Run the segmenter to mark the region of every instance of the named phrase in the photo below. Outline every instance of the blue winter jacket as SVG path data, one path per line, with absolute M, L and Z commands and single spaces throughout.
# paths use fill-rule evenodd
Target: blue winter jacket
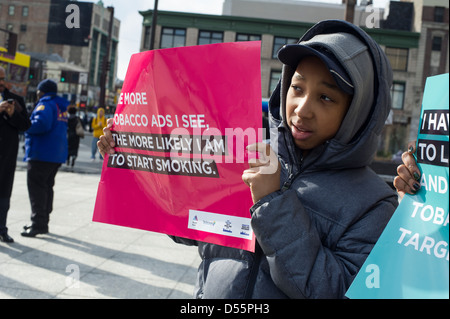
M 31 126 L 25 133 L 25 161 L 35 160 L 40 161 L 58 163 L 64 163 L 67 159 L 68 153 L 67 130 L 67 124 L 68 118 L 67 109 L 69 102 L 65 99 L 53 94 L 46 94 L 39 100 L 30 117 L 31 122 Z

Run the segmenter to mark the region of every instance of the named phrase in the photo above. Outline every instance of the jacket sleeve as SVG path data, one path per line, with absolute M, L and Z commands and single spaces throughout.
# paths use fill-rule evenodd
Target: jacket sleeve
M 31 116 L 31 127 L 27 131 L 28 134 L 42 134 L 48 132 L 53 126 L 54 122 L 56 119 L 56 115 L 53 110 L 51 105 L 47 104 L 41 104 L 35 107 L 37 108 L 33 112 Z
M 182 244 L 189 246 L 198 246 L 198 242 L 195 240 L 185 238 L 169 235 L 169 236 L 175 243 Z
M 393 203 L 384 201 L 378 204 L 347 229 L 343 233 L 335 247 L 331 248 L 324 246 L 311 218 L 300 201 L 295 190 L 290 189 L 282 193 L 278 192 L 272 193 L 261 200 L 252 207 L 252 226 L 257 239 L 269 263 L 271 277 L 278 288 L 291 298 L 344 298 L 348 288 L 376 242 L 386 224 L 380 222 L 380 217 L 387 222 L 395 207 Z

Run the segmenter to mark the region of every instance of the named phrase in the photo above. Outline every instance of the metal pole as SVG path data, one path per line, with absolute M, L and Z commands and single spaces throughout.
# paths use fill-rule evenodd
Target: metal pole
M 105 108 L 106 104 L 105 101 L 106 85 L 106 81 L 108 70 L 109 59 L 111 42 L 112 35 L 112 31 L 114 20 L 114 7 L 109 7 L 107 8 L 110 12 L 110 18 L 108 34 L 106 49 L 106 52 L 104 57 L 101 63 L 102 63 L 102 71 L 100 81 L 100 97 L 99 106 Z
M 346 5 L 345 10 L 345 19 L 347 22 L 354 23 L 354 16 L 355 10 L 356 0 L 343 0 Z
M 155 36 L 155 32 L 157 20 L 158 10 L 158 0 L 154 0 L 154 8 L 153 12 L 151 29 L 150 46 L 150 50 L 153 50 L 154 48 Z

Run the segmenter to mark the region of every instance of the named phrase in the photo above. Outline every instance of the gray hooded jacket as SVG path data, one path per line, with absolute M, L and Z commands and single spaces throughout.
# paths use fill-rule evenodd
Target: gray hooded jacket
M 264 197 L 251 208 L 252 218 L 252 227 L 257 239 L 256 253 L 205 243 L 199 243 L 179 238 L 173 238 L 178 242 L 198 245 L 202 261 L 199 270 L 195 297 L 200 298 L 342 298 L 392 215 L 398 203 L 396 194 L 368 167 L 376 151 L 379 137 L 390 109 L 389 91 L 392 78 L 390 66 L 382 50 L 364 31 L 346 22 L 331 20 L 316 24 L 301 39 L 302 44 L 328 46 L 345 68 L 354 83 L 354 96 L 348 111 L 336 136 L 301 159 L 285 122 L 285 97 L 294 70 L 285 64 L 280 82 L 269 102 L 270 121 L 278 134 L 271 134 L 271 143 L 278 146 L 278 155 L 282 168 L 280 190 Z M 343 47 L 336 47 L 331 36 L 323 38 L 314 36 L 330 33 L 342 33 L 351 34 L 349 44 Z

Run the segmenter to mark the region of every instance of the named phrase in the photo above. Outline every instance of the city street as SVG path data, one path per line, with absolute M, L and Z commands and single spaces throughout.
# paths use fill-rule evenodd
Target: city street
M 27 238 L 20 235 L 23 226 L 30 223 L 30 206 L 26 183 L 26 163 L 22 162 L 23 148 L 19 149 L 15 180 L 7 224 L 10 236 L 16 241 L 10 244 L 0 242 L 0 298 L 20 299 L 25 298 L 59 299 L 81 298 L 160 298 L 164 299 L 185 298 L 192 298 L 197 269 L 200 262 L 196 247 L 192 247 L 176 244 L 165 235 L 117 226 L 91 222 L 102 163 L 98 160 L 91 163 L 90 154 L 91 133 L 87 133 L 80 146 L 78 158 L 72 173 L 64 163 L 56 177 L 54 205 L 50 218 L 49 233 L 32 238 Z

